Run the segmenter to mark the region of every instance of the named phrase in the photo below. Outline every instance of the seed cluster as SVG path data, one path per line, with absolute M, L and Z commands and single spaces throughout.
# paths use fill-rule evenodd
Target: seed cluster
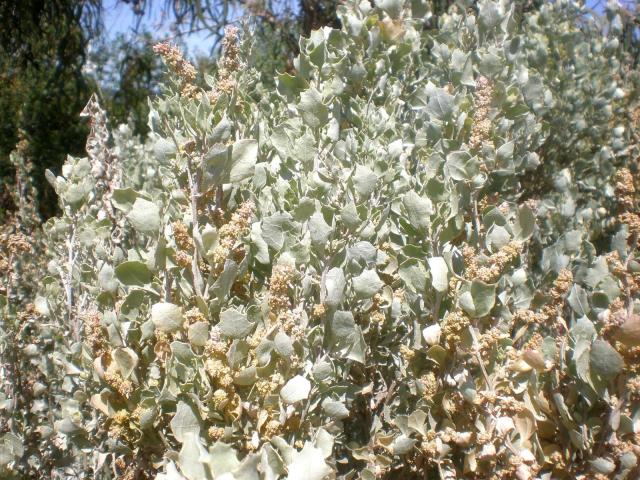
M 241 204 L 237 210 L 233 214 L 229 222 L 222 226 L 219 231 L 219 242 L 214 250 L 212 259 L 214 264 L 218 265 L 219 268 L 224 265 L 225 260 L 233 253 L 240 256 L 244 254 L 244 250 L 240 248 L 234 248 L 238 240 L 248 234 L 252 216 L 256 206 L 250 200 Z
M 193 250 L 193 240 L 190 234 L 188 227 L 181 221 L 177 221 L 172 224 L 173 233 L 176 245 L 179 249 L 189 252 Z
M 178 47 L 173 46 L 166 42 L 157 43 L 153 48 L 154 52 L 160 55 L 165 63 L 180 80 L 181 86 L 181 91 L 184 96 L 190 97 L 194 96 L 197 91 L 195 83 L 197 72 L 195 68 L 189 61 L 185 59 L 182 53 Z
M 493 87 L 490 81 L 484 77 L 479 77 L 476 81 L 476 88 L 474 96 L 474 103 L 475 109 L 473 117 L 473 124 L 469 142 L 472 149 L 476 149 L 482 146 L 483 143 L 489 140 L 491 133 L 491 121 L 489 118 L 489 109 L 493 95 Z
M 480 265 L 478 261 L 478 257 L 474 248 L 470 246 L 465 246 L 462 253 L 465 265 L 465 275 L 468 280 L 480 280 L 486 283 L 492 283 L 498 280 L 506 267 L 519 257 L 522 251 L 523 246 L 521 242 L 511 241 L 505 245 L 487 259 L 487 265 Z
M 129 399 L 134 389 L 132 382 L 129 380 L 125 380 L 120 373 L 117 365 L 115 362 L 111 361 L 104 375 L 105 381 L 108 385 L 116 391 L 119 395 L 125 399 Z
M 238 35 L 239 31 L 237 27 L 229 25 L 225 29 L 224 36 L 222 42 L 223 52 L 218 64 L 218 78 L 215 87 L 208 93 L 211 103 L 215 103 L 222 93 L 231 95 L 236 85 L 235 73 L 241 70 L 243 63 L 240 58 L 239 40 Z
M 273 267 L 272 274 L 269 283 L 269 291 L 268 302 L 271 313 L 277 316 L 291 308 L 291 302 L 289 296 L 289 291 L 291 287 L 291 283 L 295 277 L 296 272 L 293 266 L 289 264 L 279 264 Z
M 571 271 L 565 268 L 560 271 L 549 293 L 550 301 L 546 304 L 537 312 L 527 309 L 517 311 L 514 315 L 514 322 L 519 322 L 527 324 L 543 325 L 549 322 L 555 321 L 561 312 L 566 296 L 573 284 L 573 275 Z
M 95 358 L 99 357 L 108 352 L 109 351 L 107 334 L 105 329 L 101 324 L 100 317 L 97 312 L 92 312 L 85 315 L 84 320 L 85 336 L 86 340 L 90 347 Z
M 468 328 L 470 324 L 470 318 L 461 310 L 455 310 L 447 315 L 442 322 L 441 326 L 442 330 L 442 336 L 448 348 L 453 351 L 458 348 L 461 338 L 462 332 Z

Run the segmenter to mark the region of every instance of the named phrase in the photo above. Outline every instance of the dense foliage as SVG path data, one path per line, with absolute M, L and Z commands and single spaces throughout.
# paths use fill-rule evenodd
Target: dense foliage
M 638 189 L 639 77 L 619 39 L 625 34 L 617 7 L 609 6 L 604 30 L 579 4 L 563 1 L 545 4 L 532 13 L 507 0 L 478 2 L 477 9 L 454 6 L 433 25 L 430 9 L 420 0 L 349 1 L 339 9 L 341 29 L 323 28 L 302 39 L 294 71 L 277 75 L 274 88 L 250 64 L 252 44 L 235 28 L 227 28 L 215 76 L 205 75 L 207 88 L 199 88 L 196 68 L 166 42 L 153 47 L 171 73 L 162 95 L 151 101 L 147 138 L 141 141 L 126 124 L 111 129 L 95 96 L 83 111 L 91 127 L 84 158 L 69 157 L 61 172 L 46 174 L 59 196 L 62 214 L 46 222 L 43 239 L 34 233 L 25 148 L 14 151 L 20 210 L 2 230 L 2 376 L 0 463 L 4 477 L 200 479 L 204 478 L 318 480 L 329 478 L 632 479 L 640 475 L 640 286 Z M 46 266 L 36 260 L 46 252 Z

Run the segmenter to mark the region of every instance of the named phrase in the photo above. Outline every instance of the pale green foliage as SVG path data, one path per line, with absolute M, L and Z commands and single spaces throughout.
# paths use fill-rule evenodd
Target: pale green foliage
M 323 29 L 302 40 L 296 75 L 279 74 L 277 91 L 263 91 L 250 67 L 240 69 L 224 88 L 207 79 L 216 96 L 188 91 L 178 77 L 151 106 L 149 139 L 140 145 L 123 126 L 109 134 L 98 105 L 89 109 L 93 123 L 86 159 L 69 158 L 58 178 L 51 176 L 65 212 L 47 224 L 50 275 L 42 280 L 42 317 L 57 327 L 56 349 L 44 356 L 53 360 L 61 380 L 48 412 L 55 424 L 49 441 L 72 453 L 73 466 L 55 465 L 63 475 L 102 478 L 130 475 L 169 480 L 211 478 L 237 479 L 416 478 L 571 478 L 598 473 L 621 479 L 635 477 L 640 389 L 634 340 L 637 336 L 636 231 L 613 220 L 621 210 L 633 214 L 635 198 L 623 205 L 618 171 L 638 155 L 635 74 L 624 69 L 612 27 L 605 38 L 571 3 L 555 2 L 520 20 L 512 2 L 480 1 L 478 15 L 456 9 L 440 18 L 438 30 L 423 30 L 424 7 L 420 1 L 384 0 L 376 9 L 367 2 L 349 2 L 341 8 L 342 30 Z M 19 470 L 16 436 L 4 437 L 5 466 Z

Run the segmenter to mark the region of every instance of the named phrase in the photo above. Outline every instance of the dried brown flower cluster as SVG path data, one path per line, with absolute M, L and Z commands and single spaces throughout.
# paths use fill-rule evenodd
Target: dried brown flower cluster
M 21 233 L 15 233 L 9 235 L 7 244 L 9 252 L 13 254 L 22 254 L 30 252 L 32 247 L 30 243 L 25 235 Z
M 85 335 L 86 340 L 90 347 L 95 358 L 99 357 L 108 352 L 109 350 L 109 345 L 106 331 L 101 324 L 100 317 L 97 312 L 92 312 L 85 315 L 84 319 Z
M 180 49 L 165 42 L 157 43 L 153 48 L 154 52 L 160 55 L 165 63 L 180 80 L 182 94 L 188 97 L 192 97 L 196 94 L 197 90 L 195 83 L 197 72 L 195 68 L 189 61 L 185 59 Z
M 461 310 L 455 310 L 447 315 L 442 322 L 441 326 L 442 330 L 442 336 L 447 346 L 450 350 L 454 350 L 459 347 L 460 340 L 463 333 L 470 325 L 470 318 Z
M 384 312 L 380 310 L 380 305 L 382 301 L 382 298 L 380 294 L 375 294 L 372 300 L 372 305 L 369 311 L 369 320 L 372 324 L 376 324 L 380 325 L 384 324 L 386 320 L 386 316 Z M 394 292 L 394 296 L 399 295 L 404 295 L 404 291 L 396 290 Z
M 190 234 L 188 227 L 181 221 L 177 221 L 172 224 L 173 233 L 176 245 L 179 249 L 191 252 L 193 248 L 193 240 Z
M 277 264 L 273 269 L 269 284 L 269 291 L 268 302 L 271 313 L 276 316 L 290 309 L 291 303 L 289 296 L 289 291 L 291 287 L 291 283 L 296 276 L 296 272 L 293 266 L 288 264 Z
M 479 77 L 476 82 L 476 90 L 474 96 L 474 102 L 475 110 L 473 118 L 473 124 L 469 142 L 472 149 L 476 149 L 482 146 L 483 143 L 490 139 L 491 131 L 491 121 L 489 118 L 489 109 L 493 95 L 493 87 L 490 81 L 484 77 Z
M 218 78 L 215 87 L 208 93 L 209 98 L 212 103 L 216 102 L 222 93 L 231 95 L 236 85 L 235 74 L 243 67 L 243 63 L 240 58 L 240 54 L 238 34 L 239 31 L 237 27 L 229 25 L 225 29 L 224 36 L 222 42 L 223 52 L 218 64 Z
M 617 220 L 622 224 L 627 225 L 632 238 L 631 240 L 640 238 L 640 215 L 636 212 L 635 205 L 635 200 L 634 196 L 636 192 L 634 181 L 634 177 L 628 168 L 622 168 L 616 172 L 613 178 L 615 185 L 615 191 L 616 199 L 621 211 Z
M 619 219 L 620 223 L 627 225 L 630 233 L 632 237 L 636 238 L 640 238 L 640 215 L 634 212 L 624 212 L 620 214 Z
M 8 277 L 8 281 L 15 282 L 19 279 L 13 278 L 14 268 L 14 262 L 18 257 L 22 257 L 23 255 L 32 251 L 33 247 L 29 241 L 28 237 L 18 230 L 18 219 L 13 216 L 0 231 L 0 272 Z M 6 293 L 6 289 L 8 285 L 0 285 L 0 292 Z
M 238 396 L 233 382 L 234 372 L 227 362 L 227 353 L 229 349 L 229 343 L 221 338 L 218 327 L 214 327 L 210 333 L 211 339 L 207 341 L 204 349 L 205 361 L 205 370 L 213 382 L 213 387 L 216 389 L 211 400 L 212 405 L 215 410 L 226 415 L 237 416 L 240 405 L 240 400 Z M 209 433 L 215 435 L 221 435 L 224 433 L 216 429 L 212 429 Z
M 640 292 L 640 272 L 631 271 L 627 264 L 622 262 L 617 251 L 609 252 L 605 257 L 612 274 L 619 279 L 625 287 L 626 292 L 629 302 Z M 609 308 L 611 315 L 607 323 L 621 324 L 626 315 L 626 309 L 622 300 L 612 302 Z
M 302 320 L 302 311 L 298 308 L 291 310 L 285 310 L 280 312 L 277 317 L 277 321 L 284 332 L 296 339 L 301 339 L 304 335 L 304 326 Z
M 200 322 L 206 322 L 207 320 L 204 314 L 196 307 L 195 307 L 185 312 L 184 316 L 185 320 L 184 327 L 187 328 L 191 325 Z
M 551 299 L 550 302 L 543 306 L 538 313 L 528 309 L 517 311 L 514 315 L 514 323 L 519 323 L 543 325 L 556 319 L 560 315 L 566 296 L 573 284 L 573 275 L 571 271 L 565 268 L 560 271 L 548 295 Z
M 104 375 L 105 382 L 121 396 L 125 399 L 129 399 L 134 390 L 134 387 L 131 381 L 123 378 L 119 371 L 117 364 L 111 360 Z
M 489 257 L 487 261 L 487 265 L 480 265 L 478 261 L 478 257 L 474 248 L 466 245 L 463 249 L 463 257 L 465 265 L 465 275 L 468 280 L 480 280 L 486 283 L 492 283 L 498 280 L 504 269 L 516 259 L 522 251 L 522 243 L 515 241 L 511 241 Z
M 169 334 L 160 330 L 156 330 L 154 333 L 155 337 L 154 352 L 156 356 L 161 363 L 165 363 L 169 357 L 171 353 L 170 343 L 171 341 Z
M 620 207 L 626 210 L 634 210 L 634 195 L 636 191 L 634 184 L 634 179 L 629 169 L 625 168 L 622 168 L 617 171 L 613 178 L 615 185 L 615 190 L 616 200 Z
M 135 439 L 135 432 L 133 426 L 131 425 L 132 421 L 131 415 L 128 411 L 123 409 L 118 411 L 110 418 L 109 435 L 112 438 L 122 440 L 128 443 L 132 443 Z
M 244 250 L 241 248 L 234 249 L 236 242 L 248 233 L 252 216 L 255 209 L 253 202 L 248 201 L 242 203 L 239 207 L 233 214 L 230 221 L 219 229 L 219 242 L 214 251 L 212 257 L 213 263 L 219 267 L 223 266 L 226 259 L 232 254 L 236 255 L 240 257 L 244 255 Z
M 424 373 L 420 378 L 420 381 L 422 385 L 423 389 L 423 397 L 428 400 L 431 400 L 438 390 L 438 383 L 435 374 L 431 371 Z

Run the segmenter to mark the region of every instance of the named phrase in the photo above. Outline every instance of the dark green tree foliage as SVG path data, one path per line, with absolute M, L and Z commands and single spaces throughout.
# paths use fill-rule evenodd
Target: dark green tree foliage
M 98 0 L 15 0 L 0 2 L 0 24 L 8 28 L 0 29 L 0 112 L 2 120 L 0 131 L 0 175 L 5 183 L 14 175 L 8 157 L 18 141 L 21 131 L 29 143 L 28 154 L 33 160 L 34 166 L 35 183 L 41 194 L 42 214 L 51 215 L 55 207 L 54 192 L 44 184 L 44 168 L 59 168 L 68 152 L 82 153 L 86 126 L 77 121 L 78 115 L 88 100 L 91 90 L 82 72 L 87 41 L 97 30 L 100 6 Z M 0 205 L 0 212 L 11 205 Z
M 88 56 L 88 62 L 84 72 L 90 75 L 107 109 L 110 120 L 114 125 L 131 122 L 135 134 L 143 134 L 147 133 L 148 97 L 155 94 L 159 83 L 163 76 L 161 63 L 158 57 L 154 55 L 152 47 L 155 41 L 150 32 L 144 32 L 136 35 L 133 39 L 121 34 L 114 41 L 103 38 L 96 42 Z

